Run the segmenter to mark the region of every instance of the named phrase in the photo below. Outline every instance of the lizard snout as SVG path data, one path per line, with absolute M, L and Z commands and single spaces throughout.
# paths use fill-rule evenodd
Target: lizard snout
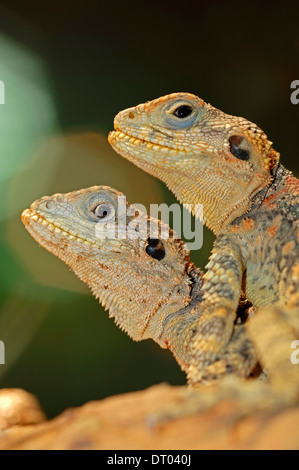
M 31 204 L 30 209 L 37 212 L 42 212 L 49 213 L 49 214 L 56 211 L 57 207 L 61 205 L 63 197 L 61 194 L 56 194 L 52 196 L 45 196 L 37 200 L 33 203 Z
M 124 110 L 120 112 L 115 116 L 114 121 L 114 129 L 118 130 L 122 128 L 122 126 L 127 125 L 129 125 L 138 120 L 138 115 L 135 108 L 133 107 Z

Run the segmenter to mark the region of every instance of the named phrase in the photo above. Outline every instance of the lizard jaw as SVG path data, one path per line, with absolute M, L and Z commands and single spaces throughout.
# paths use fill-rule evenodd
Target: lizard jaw
M 108 140 L 112 147 L 117 151 L 130 151 L 130 154 L 135 154 L 140 157 L 143 151 L 145 151 L 148 159 L 148 153 L 157 154 L 160 159 L 165 155 L 172 157 L 178 156 L 182 156 L 186 157 L 188 155 L 188 151 L 182 145 L 181 148 L 171 147 L 160 143 L 156 141 L 152 141 L 148 139 L 143 139 L 138 136 L 136 132 L 130 130 L 130 133 L 124 131 L 119 129 L 110 132 L 108 136 Z
M 199 159 L 198 157 L 206 152 L 207 148 L 204 143 L 203 146 L 197 145 L 190 154 L 185 147 L 181 146 L 178 148 L 168 146 L 158 142 L 140 138 L 137 133 L 130 129 L 125 131 L 119 129 L 109 132 L 108 140 L 113 149 L 122 156 L 139 167 L 152 175 L 160 177 L 167 185 L 168 173 L 172 174 L 178 162 L 183 163 L 183 168 L 188 172 L 196 167 L 200 171 L 204 170 L 210 163 L 210 157 Z
M 70 241 L 74 241 L 88 245 L 96 245 L 96 242 L 90 239 L 81 237 L 77 234 L 75 232 L 71 233 L 65 230 L 61 227 L 59 225 L 55 224 L 48 220 L 41 214 L 31 209 L 25 209 L 21 215 L 21 219 L 26 228 L 33 237 L 39 242 L 37 238 L 41 237 L 44 238 L 43 235 L 47 238 L 50 236 L 53 239 L 61 239 L 62 237 Z M 34 236 L 35 232 L 37 234 Z
M 179 147 L 174 147 L 167 145 L 159 143 L 158 141 L 154 139 L 152 140 L 139 137 L 137 132 L 130 130 L 130 134 L 126 131 L 120 129 L 116 129 L 108 134 L 108 139 L 111 144 L 115 141 L 123 141 L 127 143 L 127 145 L 132 146 L 146 145 L 147 149 L 157 151 L 161 151 L 163 148 L 165 153 L 173 153 L 179 154 L 179 152 L 183 152 L 185 154 L 189 153 L 183 146 Z

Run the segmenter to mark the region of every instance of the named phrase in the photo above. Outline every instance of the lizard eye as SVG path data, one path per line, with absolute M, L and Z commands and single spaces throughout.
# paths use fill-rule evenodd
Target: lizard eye
M 197 119 L 201 118 L 205 111 L 203 106 L 198 106 L 194 104 L 184 101 L 186 100 L 178 99 L 180 100 L 171 101 L 170 103 L 166 102 L 166 103 L 162 109 L 163 123 L 167 128 L 177 130 L 191 128 L 194 124 Z
M 182 105 L 175 109 L 173 113 L 177 118 L 183 119 L 187 117 L 191 114 L 193 110 L 191 106 L 186 105 Z
M 147 241 L 148 244 L 146 248 L 146 253 L 153 258 L 158 260 L 162 260 L 165 256 L 165 248 L 163 243 L 160 239 L 148 238 Z
M 236 135 L 234 135 L 229 138 L 230 150 L 230 152 L 237 158 L 245 161 L 249 160 L 250 156 L 250 148 L 248 143 L 246 139 L 242 136 Z
M 101 203 L 94 207 L 93 212 L 97 218 L 101 219 L 102 220 L 109 220 L 114 217 L 115 213 L 115 210 L 113 206 L 105 203 Z

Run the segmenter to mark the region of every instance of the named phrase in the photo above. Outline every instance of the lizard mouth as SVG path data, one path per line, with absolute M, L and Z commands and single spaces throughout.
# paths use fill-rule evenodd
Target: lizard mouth
M 119 129 L 110 132 L 108 136 L 108 140 L 112 147 L 117 149 L 121 147 L 122 148 L 129 148 L 133 149 L 136 148 L 136 152 L 141 152 L 136 147 L 141 147 L 145 148 L 147 152 L 152 151 L 153 153 L 157 152 L 161 155 L 166 155 L 175 156 L 177 155 L 182 156 L 186 156 L 188 152 L 183 146 L 180 148 L 170 147 L 166 145 L 160 143 L 156 141 L 152 141 L 144 139 L 142 139 L 133 132 L 130 134 L 126 133 Z
M 55 238 L 62 237 L 71 241 L 76 241 L 80 243 L 91 245 L 95 245 L 95 242 L 90 239 L 80 236 L 73 231 L 71 233 L 65 229 L 56 224 L 52 223 L 39 213 L 31 209 L 25 209 L 21 215 L 21 219 L 26 228 L 35 239 L 39 242 L 39 237 L 42 236 L 42 233 L 46 233 L 51 234 Z

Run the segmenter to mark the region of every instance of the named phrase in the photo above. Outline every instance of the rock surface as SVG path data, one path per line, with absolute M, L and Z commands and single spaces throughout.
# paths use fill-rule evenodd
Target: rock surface
M 46 420 L 44 413 L 43 413 L 37 400 L 33 395 L 21 389 L 2 389 L 0 392 L 0 430 L 4 430 L 14 426 L 35 424 L 40 423 Z
M 91 402 L 79 408 L 69 409 L 53 420 L 30 425 L 14 426 L 0 432 L 0 450 L 35 449 L 104 449 L 109 450 L 140 449 L 169 449 L 173 450 L 196 449 L 299 449 L 299 406 L 271 416 L 255 416 L 237 421 L 232 420 L 233 403 L 222 403 L 211 410 L 182 418 L 170 420 L 153 426 L 151 417 L 169 406 L 178 405 L 184 398 L 187 390 L 183 387 L 173 387 L 162 384 L 142 391 L 112 397 L 96 402 Z

